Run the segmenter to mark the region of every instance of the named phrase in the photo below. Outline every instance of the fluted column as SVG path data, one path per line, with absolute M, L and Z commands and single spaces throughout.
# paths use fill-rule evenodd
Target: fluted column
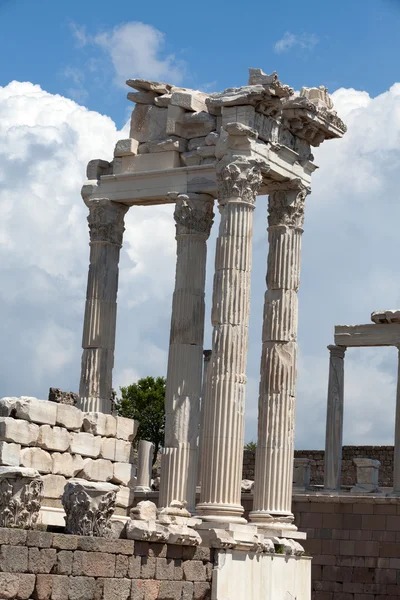
M 200 502 L 196 508 L 199 515 L 206 521 L 245 522 L 241 516 L 244 510 L 241 504 L 241 479 L 244 437 L 244 415 L 250 296 L 250 277 L 252 250 L 252 232 L 254 203 L 262 178 L 259 168 L 243 158 L 234 156 L 232 162 L 222 162 L 217 165 L 217 176 L 218 196 L 221 219 L 216 250 L 212 313 L 213 335 L 211 360 L 207 376 L 207 384 L 204 406 L 204 426 L 201 471 L 201 489 Z
M 324 489 L 329 490 L 340 490 L 341 465 L 342 455 L 343 419 L 344 403 L 344 357 L 346 348 L 342 346 L 329 345 L 328 349 L 330 353 L 327 407 L 326 430 L 324 467 Z
M 213 220 L 213 209 L 214 199 L 207 195 L 177 195 L 174 216 L 176 224 L 177 255 L 175 289 L 173 294 L 171 326 L 165 405 L 166 409 L 165 444 L 162 456 L 159 507 L 168 507 L 173 500 L 187 502 L 188 511 L 194 511 L 197 474 L 197 447 L 202 381 L 205 296 L 206 252 L 206 244 Z
M 82 345 L 83 349 L 80 386 L 79 391 L 79 407 L 85 411 L 97 411 L 109 414 L 111 409 L 112 371 L 114 363 L 114 356 L 118 279 L 118 266 L 124 228 L 124 216 L 128 209 L 127 206 L 104 199 L 95 199 L 86 201 L 89 211 L 88 219 L 90 236 L 90 257 Z
M 134 488 L 134 492 L 147 492 L 151 491 L 152 464 L 154 451 L 154 444 L 146 440 L 140 440 L 138 446 L 137 471 L 137 477 L 136 484 Z
M 207 379 L 207 375 L 211 358 L 212 350 L 203 350 L 203 369 L 202 390 L 202 394 L 200 407 L 199 430 L 198 460 L 197 475 L 197 485 L 200 486 L 201 484 L 201 460 L 203 444 L 204 418 L 204 402 L 206 386 Z
M 255 469 L 254 502 L 250 520 L 257 523 L 264 523 L 272 527 L 295 529 L 291 507 L 294 440 L 295 401 L 297 369 L 298 290 L 299 286 L 302 230 L 306 189 L 280 189 L 269 195 L 268 239 L 269 245 L 267 275 L 267 290 L 265 295 L 262 340 L 258 419 L 258 434 Z
M 400 346 L 398 346 L 398 365 L 397 388 L 396 397 L 395 430 L 394 453 L 394 460 L 393 483 L 393 493 L 400 496 Z

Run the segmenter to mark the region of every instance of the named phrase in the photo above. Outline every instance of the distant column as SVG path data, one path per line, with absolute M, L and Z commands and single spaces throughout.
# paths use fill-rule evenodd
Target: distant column
M 398 348 L 398 374 L 397 383 L 396 406 L 395 429 L 394 456 L 394 462 L 393 485 L 393 492 L 400 495 L 400 345 Z
M 187 503 L 188 511 L 194 511 L 197 476 L 197 446 L 199 430 L 200 400 L 202 391 L 203 350 L 204 328 L 206 259 L 207 243 L 213 220 L 213 208 L 214 200 L 211 196 L 194 194 L 190 195 L 177 195 L 174 216 L 176 224 L 177 255 L 175 288 L 173 296 L 165 404 L 166 410 L 165 443 L 161 461 L 161 469 L 159 507 L 168 507 L 175 500 Z
M 324 490 L 340 490 L 341 465 L 342 455 L 343 419 L 344 401 L 344 357 L 346 348 L 342 346 L 329 345 L 328 349 L 330 353 L 329 373 L 327 407 L 326 433 L 325 448 L 324 471 Z
M 138 446 L 138 456 L 137 479 L 136 484 L 134 488 L 134 492 L 147 492 L 151 491 L 151 485 L 152 465 L 154 450 L 154 445 L 150 441 L 140 440 Z
M 201 470 L 201 487 L 200 502 L 195 509 L 204 521 L 245 522 L 242 516 L 244 510 L 241 504 L 241 481 L 244 439 L 244 418 L 249 311 L 250 307 L 250 276 L 251 272 L 253 216 L 256 198 L 262 179 L 260 169 L 244 157 L 234 156 L 232 162 L 222 161 L 217 165 L 217 181 L 218 197 L 221 219 L 216 247 L 215 268 L 212 308 L 213 340 L 211 361 L 207 376 L 207 386 L 204 405 L 204 425 Z
M 124 218 L 128 206 L 105 199 L 95 199 L 85 201 L 89 209 L 88 219 L 90 236 L 90 258 L 82 343 L 83 351 L 78 406 L 84 411 L 111 414 L 112 371 L 114 364 L 114 357 L 118 280 L 118 265 L 124 230 Z

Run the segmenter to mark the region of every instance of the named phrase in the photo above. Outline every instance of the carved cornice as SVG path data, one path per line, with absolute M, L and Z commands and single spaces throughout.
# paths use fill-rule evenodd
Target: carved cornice
M 344 346 L 332 345 L 328 345 L 327 347 L 330 353 L 330 357 L 338 358 L 343 359 L 347 348 Z
M 296 228 L 302 228 L 304 223 L 305 200 L 311 189 L 303 186 L 292 189 L 283 189 L 277 186 L 277 190 L 269 193 L 268 207 L 269 212 L 268 221 L 269 227 L 278 226 L 286 226 Z
M 253 205 L 262 182 L 262 165 L 256 161 L 252 161 L 240 156 L 232 156 L 232 162 L 221 161 L 217 166 L 216 173 L 219 203 L 223 205 L 232 200 L 240 200 Z
M 193 234 L 202 235 L 208 238 L 213 222 L 214 214 L 213 210 L 214 200 L 211 196 L 199 194 L 176 194 L 176 204 L 175 206 L 174 217 L 176 224 L 176 234 L 179 235 Z M 169 194 L 170 197 L 175 194 Z
M 113 202 L 107 199 L 95 199 L 87 201 L 87 205 L 89 209 L 89 215 L 87 218 L 89 226 L 90 238 L 91 243 L 107 243 L 122 246 L 123 233 L 125 229 L 124 226 L 124 216 L 128 209 L 126 205 Z

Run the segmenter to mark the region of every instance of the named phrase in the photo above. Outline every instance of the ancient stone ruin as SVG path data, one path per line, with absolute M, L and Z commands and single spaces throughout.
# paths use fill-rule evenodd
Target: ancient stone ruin
M 128 98 L 136 104 L 132 113 L 130 137 L 116 143 L 113 162 L 96 159 L 89 162 L 82 196 L 89 210 L 90 258 L 83 335 L 83 349 L 78 408 L 53 403 L 54 420 L 37 422 L 32 416 L 33 400 L 25 411 L 23 398 L 15 400 L 16 412 L 1 418 L 0 432 L 15 431 L 0 438 L 6 443 L 19 444 L 14 419 L 26 419 L 27 448 L 19 451 L 24 463 L 34 467 L 48 450 L 71 456 L 88 456 L 78 474 L 74 467 L 62 493 L 67 532 L 79 535 L 75 548 L 82 547 L 81 537 L 110 536 L 118 490 L 115 485 L 122 482 L 129 492 L 136 487 L 130 518 L 125 517 L 123 535 L 135 542 L 128 553 L 143 552 L 139 568 L 121 569 L 123 582 L 114 583 L 115 572 L 93 571 L 77 550 L 72 573 L 111 581 L 102 587 L 104 598 L 210 598 L 237 598 L 279 600 L 310 600 L 312 559 L 304 554 L 305 533 L 297 530 L 292 509 L 294 423 L 297 367 L 298 288 L 300 280 L 301 246 L 306 198 L 311 190 L 311 176 L 317 167 L 311 150 L 326 140 L 340 138 L 346 131 L 325 88 L 303 88 L 299 94 L 280 82 L 276 73 L 268 76 L 259 69 L 250 69 L 248 85 L 210 94 L 141 79 L 128 80 Z M 138 205 L 153 205 L 173 203 L 177 246 L 175 289 L 173 294 L 166 396 L 166 436 L 162 456 L 159 492 L 151 492 L 147 474 L 149 446 L 143 445 L 139 480 L 133 481 L 122 467 L 117 468 L 118 418 L 111 416 L 112 379 L 116 325 L 119 257 L 124 231 L 124 215 Z M 248 490 L 254 501 L 245 519 L 241 493 L 253 219 L 258 195 L 268 195 L 268 263 L 263 321 L 258 430 L 254 485 Z M 221 217 L 216 247 L 212 314 L 213 338 L 211 351 L 203 357 L 205 307 L 204 300 L 207 242 L 213 223 L 215 200 Z M 56 436 L 54 429 L 61 425 L 58 411 L 69 409 L 82 413 L 82 423 Z M 298 463 L 295 482 L 306 480 L 307 465 Z M 54 448 L 54 438 L 66 440 L 63 448 Z M 54 457 L 50 457 L 48 474 L 53 474 Z M 107 433 L 111 418 L 117 429 Z M 158 506 L 147 498 L 156 493 Z M 167 579 L 171 587 L 160 585 Z M 73 586 L 72 576 L 66 585 Z

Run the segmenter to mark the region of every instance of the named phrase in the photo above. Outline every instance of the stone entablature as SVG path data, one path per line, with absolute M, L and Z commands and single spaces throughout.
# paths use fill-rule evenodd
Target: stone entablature
M 133 449 L 132 443 L 136 435 L 137 423 L 130 419 L 97 413 L 86 413 L 72 406 L 28 397 L 0 399 L 0 466 L 21 467 L 34 469 L 40 473 L 43 484 L 43 506 L 61 507 L 61 499 L 66 483 L 72 478 L 78 478 L 94 482 L 109 482 L 115 484 L 118 488 L 116 505 L 121 513 L 132 505 L 133 490 L 136 480 L 136 453 Z

